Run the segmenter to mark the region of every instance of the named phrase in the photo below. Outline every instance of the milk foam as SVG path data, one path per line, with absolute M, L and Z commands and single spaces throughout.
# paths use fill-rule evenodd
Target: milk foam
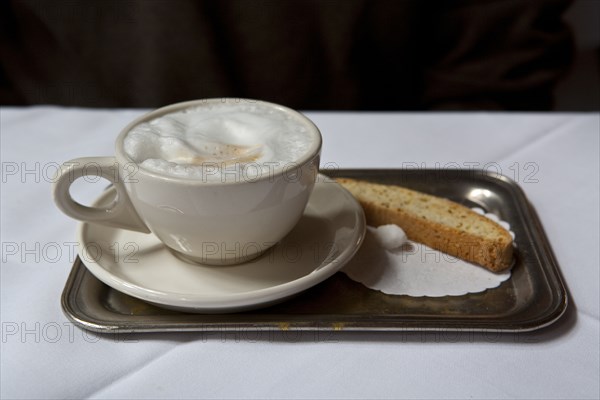
M 257 102 L 252 104 L 242 103 L 219 103 L 202 105 L 168 114 L 136 126 L 128 132 L 124 140 L 124 150 L 129 157 L 144 168 L 167 175 L 214 180 L 238 177 L 245 172 L 254 177 L 268 173 L 295 162 L 307 153 L 316 139 L 309 133 L 306 124 L 281 110 Z

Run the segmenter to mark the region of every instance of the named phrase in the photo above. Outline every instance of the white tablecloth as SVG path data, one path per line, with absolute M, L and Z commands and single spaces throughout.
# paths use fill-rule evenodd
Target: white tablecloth
M 549 328 L 527 334 L 488 335 L 445 333 L 291 333 L 177 333 L 100 336 L 75 328 L 64 316 L 58 302 L 74 257 L 71 245 L 77 223 L 60 213 L 52 203 L 49 184 L 59 162 L 84 155 L 112 155 L 115 135 L 142 110 L 94 110 L 48 107 L 1 108 L 1 146 L 2 168 L 1 213 L 2 266 L 1 271 L 1 398 L 260 398 L 264 397 L 325 398 L 599 398 L 599 151 L 600 119 L 598 114 L 413 113 L 306 113 L 321 128 L 324 139 L 322 165 L 344 168 L 491 168 L 518 181 L 537 210 L 556 255 L 572 299 L 567 315 Z M 101 191 L 102 186 L 81 184 L 73 188 L 78 199 L 89 201 Z

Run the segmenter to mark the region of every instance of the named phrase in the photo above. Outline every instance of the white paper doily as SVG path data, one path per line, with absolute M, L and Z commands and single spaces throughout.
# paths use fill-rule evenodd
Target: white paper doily
M 386 225 L 376 228 L 369 226 L 363 245 L 353 259 L 342 269 L 351 279 L 361 283 L 369 288 L 393 295 L 407 295 L 418 297 L 460 296 L 469 293 L 476 293 L 497 287 L 512 276 L 510 270 L 500 273 L 494 273 L 482 267 L 459 259 L 421 244 L 407 240 L 402 230 L 394 225 Z M 497 222 L 514 236 L 508 223 L 500 220 L 493 214 L 485 214 L 483 210 L 475 208 L 473 210 Z

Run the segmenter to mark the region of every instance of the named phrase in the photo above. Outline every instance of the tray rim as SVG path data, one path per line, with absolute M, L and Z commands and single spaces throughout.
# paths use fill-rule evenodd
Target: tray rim
M 78 286 L 86 273 L 91 275 L 81 260 L 77 257 L 70 272 L 61 296 L 61 306 L 64 313 L 70 321 L 81 328 L 99 333 L 118 332 L 143 332 L 218 331 L 222 332 L 275 330 L 310 331 L 418 331 L 504 332 L 509 333 L 534 331 L 551 325 L 562 317 L 567 310 L 569 301 L 567 291 L 554 254 L 537 213 L 518 184 L 508 177 L 488 171 L 475 169 L 454 169 L 442 171 L 451 174 L 472 173 L 493 183 L 505 186 L 516 196 L 517 211 L 525 229 L 534 237 L 541 248 L 546 263 L 541 266 L 547 284 L 554 289 L 552 293 L 555 297 L 550 306 L 531 319 L 511 322 L 499 320 L 483 321 L 473 318 L 466 324 L 465 319 L 453 320 L 444 320 L 433 317 L 405 317 L 400 319 L 396 316 L 369 318 L 366 322 L 362 316 L 354 316 L 354 321 L 326 323 L 321 324 L 305 320 L 300 322 L 266 322 L 261 323 L 243 322 L 184 322 L 162 321 L 154 324 L 142 321 L 101 320 L 85 313 L 77 303 Z M 425 174 L 440 173 L 438 169 L 372 169 L 341 169 L 333 171 L 320 171 L 326 174 L 333 172 L 332 176 L 345 176 L 355 174 L 396 174 L 418 173 Z M 176 314 L 169 318 L 175 320 L 181 315 Z M 180 314 L 184 316 L 191 316 L 199 314 Z M 527 226 L 527 221 L 531 222 L 534 226 Z M 149 320 L 154 316 L 143 316 Z

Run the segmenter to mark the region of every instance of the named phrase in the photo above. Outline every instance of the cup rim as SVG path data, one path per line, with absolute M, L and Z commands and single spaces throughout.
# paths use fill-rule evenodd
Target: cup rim
M 243 183 L 245 181 L 225 181 L 221 180 L 215 181 L 200 179 L 194 177 L 176 176 L 161 173 L 145 168 L 128 156 L 124 149 L 124 140 L 126 136 L 135 126 L 170 113 L 176 112 L 191 107 L 213 103 L 242 102 L 259 103 L 277 109 L 302 121 L 308 128 L 315 140 L 314 140 L 309 149 L 304 155 L 293 162 L 274 168 L 273 172 L 252 180 L 251 182 L 255 183 L 267 180 L 272 180 L 284 174 L 302 167 L 319 155 L 322 147 L 322 136 L 320 131 L 313 121 L 300 112 L 282 105 L 257 99 L 224 97 L 220 98 L 214 98 L 200 99 L 180 102 L 164 106 L 144 114 L 132 121 L 124 127 L 116 138 L 115 151 L 117 161 L 135 164 L 140 172 L 157 179 L 167 181 L 210 186 L 215 185 L 233 185 Z M 290 164 L 294 168 L 287 168 Z

